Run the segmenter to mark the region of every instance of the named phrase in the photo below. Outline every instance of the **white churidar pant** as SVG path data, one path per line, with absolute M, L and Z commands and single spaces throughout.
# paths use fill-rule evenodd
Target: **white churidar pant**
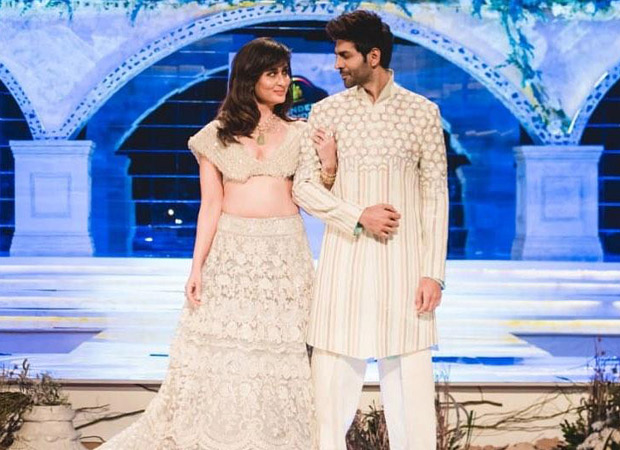
M 430 348 L 416 352 L 378 360 L 381 394 L 387 424 L 391 450 L 436 450 L 436 440 L 435 390 Z M 320 450 L 346 450 L 345 436 L 356 413 L 363 385 L 367 361 L 314 348 L 312 360 L 312 369 L 319 434 Z

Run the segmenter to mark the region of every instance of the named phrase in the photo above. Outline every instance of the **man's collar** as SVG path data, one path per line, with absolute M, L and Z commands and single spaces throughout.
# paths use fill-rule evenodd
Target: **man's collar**
M 387 69 L 389 77 L 388 81 L 380 93 L 379 96 L 375 102 L 375 104 L 383 101 L 391 97 L 394 91 L 394 85 L 395 87 L 394 78 L 394 73 L 392 69 Z M 370 97 L 368 93 L 364 89 L 362 86 L 358 85 L 356 88 L 356 93 L 361 99 L 370 101 Z

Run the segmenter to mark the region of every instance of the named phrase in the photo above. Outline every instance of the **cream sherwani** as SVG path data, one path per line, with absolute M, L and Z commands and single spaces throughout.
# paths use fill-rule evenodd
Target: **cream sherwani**
M 448 230 L 447 210 L 448 204 L 446 154 L 438 108 L 432 102 L 395 84 L 391 77 L 374 104 L 363 88 L 355 87 L 325 99 L 314 106 L 302 144 L 300 164 L 295 176 L 293 194 L 298 204 L 327 223 L 319 264 L 307 340 L 314 348 L 312 368 L 320 446 L 320 450 L 346 450 L 345 436 L 357 408 L 368 357 L 377 357 L 382 396 L 391 450 L 436 450 L 436 436 L 433 372 L 429 347 L 437 342 L 434 314 L 417 315 L 414 301 L 420 277 L 430 277 L 443 284 Z M 380 240 L 365 232 L 355 235 L 354 231 L 363 208 L 380 203 L 392 204 L 401 215 L 399 230 L 389 240 Z M 332 191 L 325 190 L 320 181 L 320 165 L 311 138 L 317 128 L 334 131 L 338 148 L 338 172 Z
M 319 263 L 307 340 L 313 347 L 356 358 L 383 357 L 404 354 L 427 348 L 437 343 L 434 314 L 417 315 L 414 302 L 416 289 L 421 276 L 443 281 L 447 246 L 448 206 L 446 154 L 438 107 L 432 102 L 397 85 L 391 79 L 374 104 L 362 88 L 354 87 L 327 98 L 314 105 L 302 144 L 300 165 L 296 174 L 293 191 L 295 199 L 306 211 L 327 222 Z M 355 237 L 354 230 L 364 207 L 385 203 L 392 204 L 401 215 L 399 230 L 387 241 L 377 239 L 367 232 Z M 320 163 L 310 137 L 318 127 L 335 132 L 338 149 L 338 174 L 331 191 L 326 190 L 320 182 Z

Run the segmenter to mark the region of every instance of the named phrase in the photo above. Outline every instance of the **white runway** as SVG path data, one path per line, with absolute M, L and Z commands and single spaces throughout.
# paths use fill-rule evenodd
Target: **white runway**
M 185 259 L 89 258 L 11 258 L 0 259 L 0 364 L 18 363 L 27 357 L 34 370 L 49 372 L 60 379 L 91 382 L 156 382 L 162 379 L 166 369 L 168 347 L 183 300 L 183 288 L 190 261 Z M 504 261 L 448 261 L 447 290 L 438 314 L 441 345 L 434 353 L 436 375 L 453 383 L 565 383 L 586 381 L 589 377 L 596 344 L 610 358 L 620 354 L 620 264 Z M 367 374 L 367 383 L 377 382 L 376 369 L 372 364 Z

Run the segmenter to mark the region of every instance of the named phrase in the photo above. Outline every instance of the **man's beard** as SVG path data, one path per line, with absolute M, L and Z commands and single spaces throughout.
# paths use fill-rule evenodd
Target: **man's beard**
M 359 73 L 355 74 L 351 72 L 345 72 L 346 78 L 342 78 L 344 84 L 346 88 L 350 88 L 356 86 L 362 85 L 368 81 L 369 77 Z M 341 72 L 341 78 L 343 73 Z
M 348 78 L 342 78 L 344 84 L 346 88 L 350 88 L 358 84 L 356 79 L 349 73 L 347 77 Z

